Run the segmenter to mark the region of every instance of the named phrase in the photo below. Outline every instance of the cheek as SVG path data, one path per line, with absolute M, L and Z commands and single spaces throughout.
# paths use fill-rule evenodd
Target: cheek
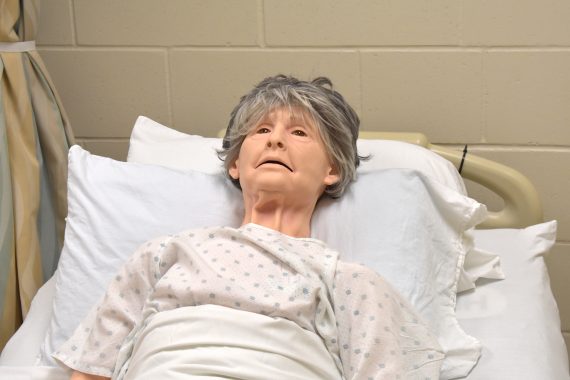
M 247 137 L 242 143 L 239 149 L 239 151 L 233 163 L 228 170 L 229 175 L 234 179 L 239 179 L 240 175 L 240 165 L 247 161 L 247 157 L 248 147 L 247 149 L 248 141 Z
M 314 150 L 319 153 L 315 153 L 309 158 L 315 161 L 315 166 L 320 170 L 330 169 L 332 166 L 331 160 L 329 158 L 324 149 L 321 148 L 321 150 Z

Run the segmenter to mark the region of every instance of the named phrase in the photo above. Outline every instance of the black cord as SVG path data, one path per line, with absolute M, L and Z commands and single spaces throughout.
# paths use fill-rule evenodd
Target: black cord
M 463 150 L 463 153 L 459 168 L 458 170 L 460 174 L 461 174 L 463 167 L 464 162 L 468 151 L 468 145 L 466 144 Z

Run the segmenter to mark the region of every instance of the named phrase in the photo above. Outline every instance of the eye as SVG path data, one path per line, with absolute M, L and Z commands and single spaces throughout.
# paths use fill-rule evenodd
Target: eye
M 255 132 L 259 134 L 269 133 L 271 131 L 267 128 L 265 127 L 261 127 Z
M 292 132 L 293 135 L 304 137 L 308 135 L 304 131 L 300 129 L 297 129 Z

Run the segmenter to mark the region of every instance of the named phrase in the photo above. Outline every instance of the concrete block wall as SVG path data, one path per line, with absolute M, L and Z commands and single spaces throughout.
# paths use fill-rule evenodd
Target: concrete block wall
M 363 128 L 371 130 L 414 131 L 425 133 L 432 142 L 457 147 L 468 144 L 471 152 L 510 165 L 527 175 L 536 185 L 544 203 L 545 219 L 559 220 L 558 241 L 548 261 L 553 290 L 558 300 L 566 342 L 570 347 L 570 197 L 570 8 L 570 1 L 507 0 L 501 1 L 448 0 L 420 1 L 359 0 L 350 2 L 286 0 L 170 0 L 164 3 L 151 0 L 47 0 L 42 2 L 38 46 L 62 97 L 79 143 L 94 153 L 125 160 L 130 132 L 137 115 L 143 114 L 181 131 L 213 136 L 226 125 L 231 108 L 243 93 L 265 76 L 283 72 L 307 79 L 320 75 L 328 75 L 361 115 Z M 473 184 L 467 184 L 473 196 L 496 206 L 498 200 Z

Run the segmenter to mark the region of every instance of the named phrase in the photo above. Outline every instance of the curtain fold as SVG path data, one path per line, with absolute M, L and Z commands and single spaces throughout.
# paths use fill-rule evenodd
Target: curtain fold
M 62 245 L 67 205 L 66 199 L 67 153 L 74 140 L 71 128 L 55 89 L 41 58 L 30 41 L 34 41 L 39 8 L 38 3 L 32 0 L 2 0 L 0 4 L 0 211 L 0 341 L 0 349 L 21 323 L 28 311 L 31 301 L 37 290 L 55 271 Z

